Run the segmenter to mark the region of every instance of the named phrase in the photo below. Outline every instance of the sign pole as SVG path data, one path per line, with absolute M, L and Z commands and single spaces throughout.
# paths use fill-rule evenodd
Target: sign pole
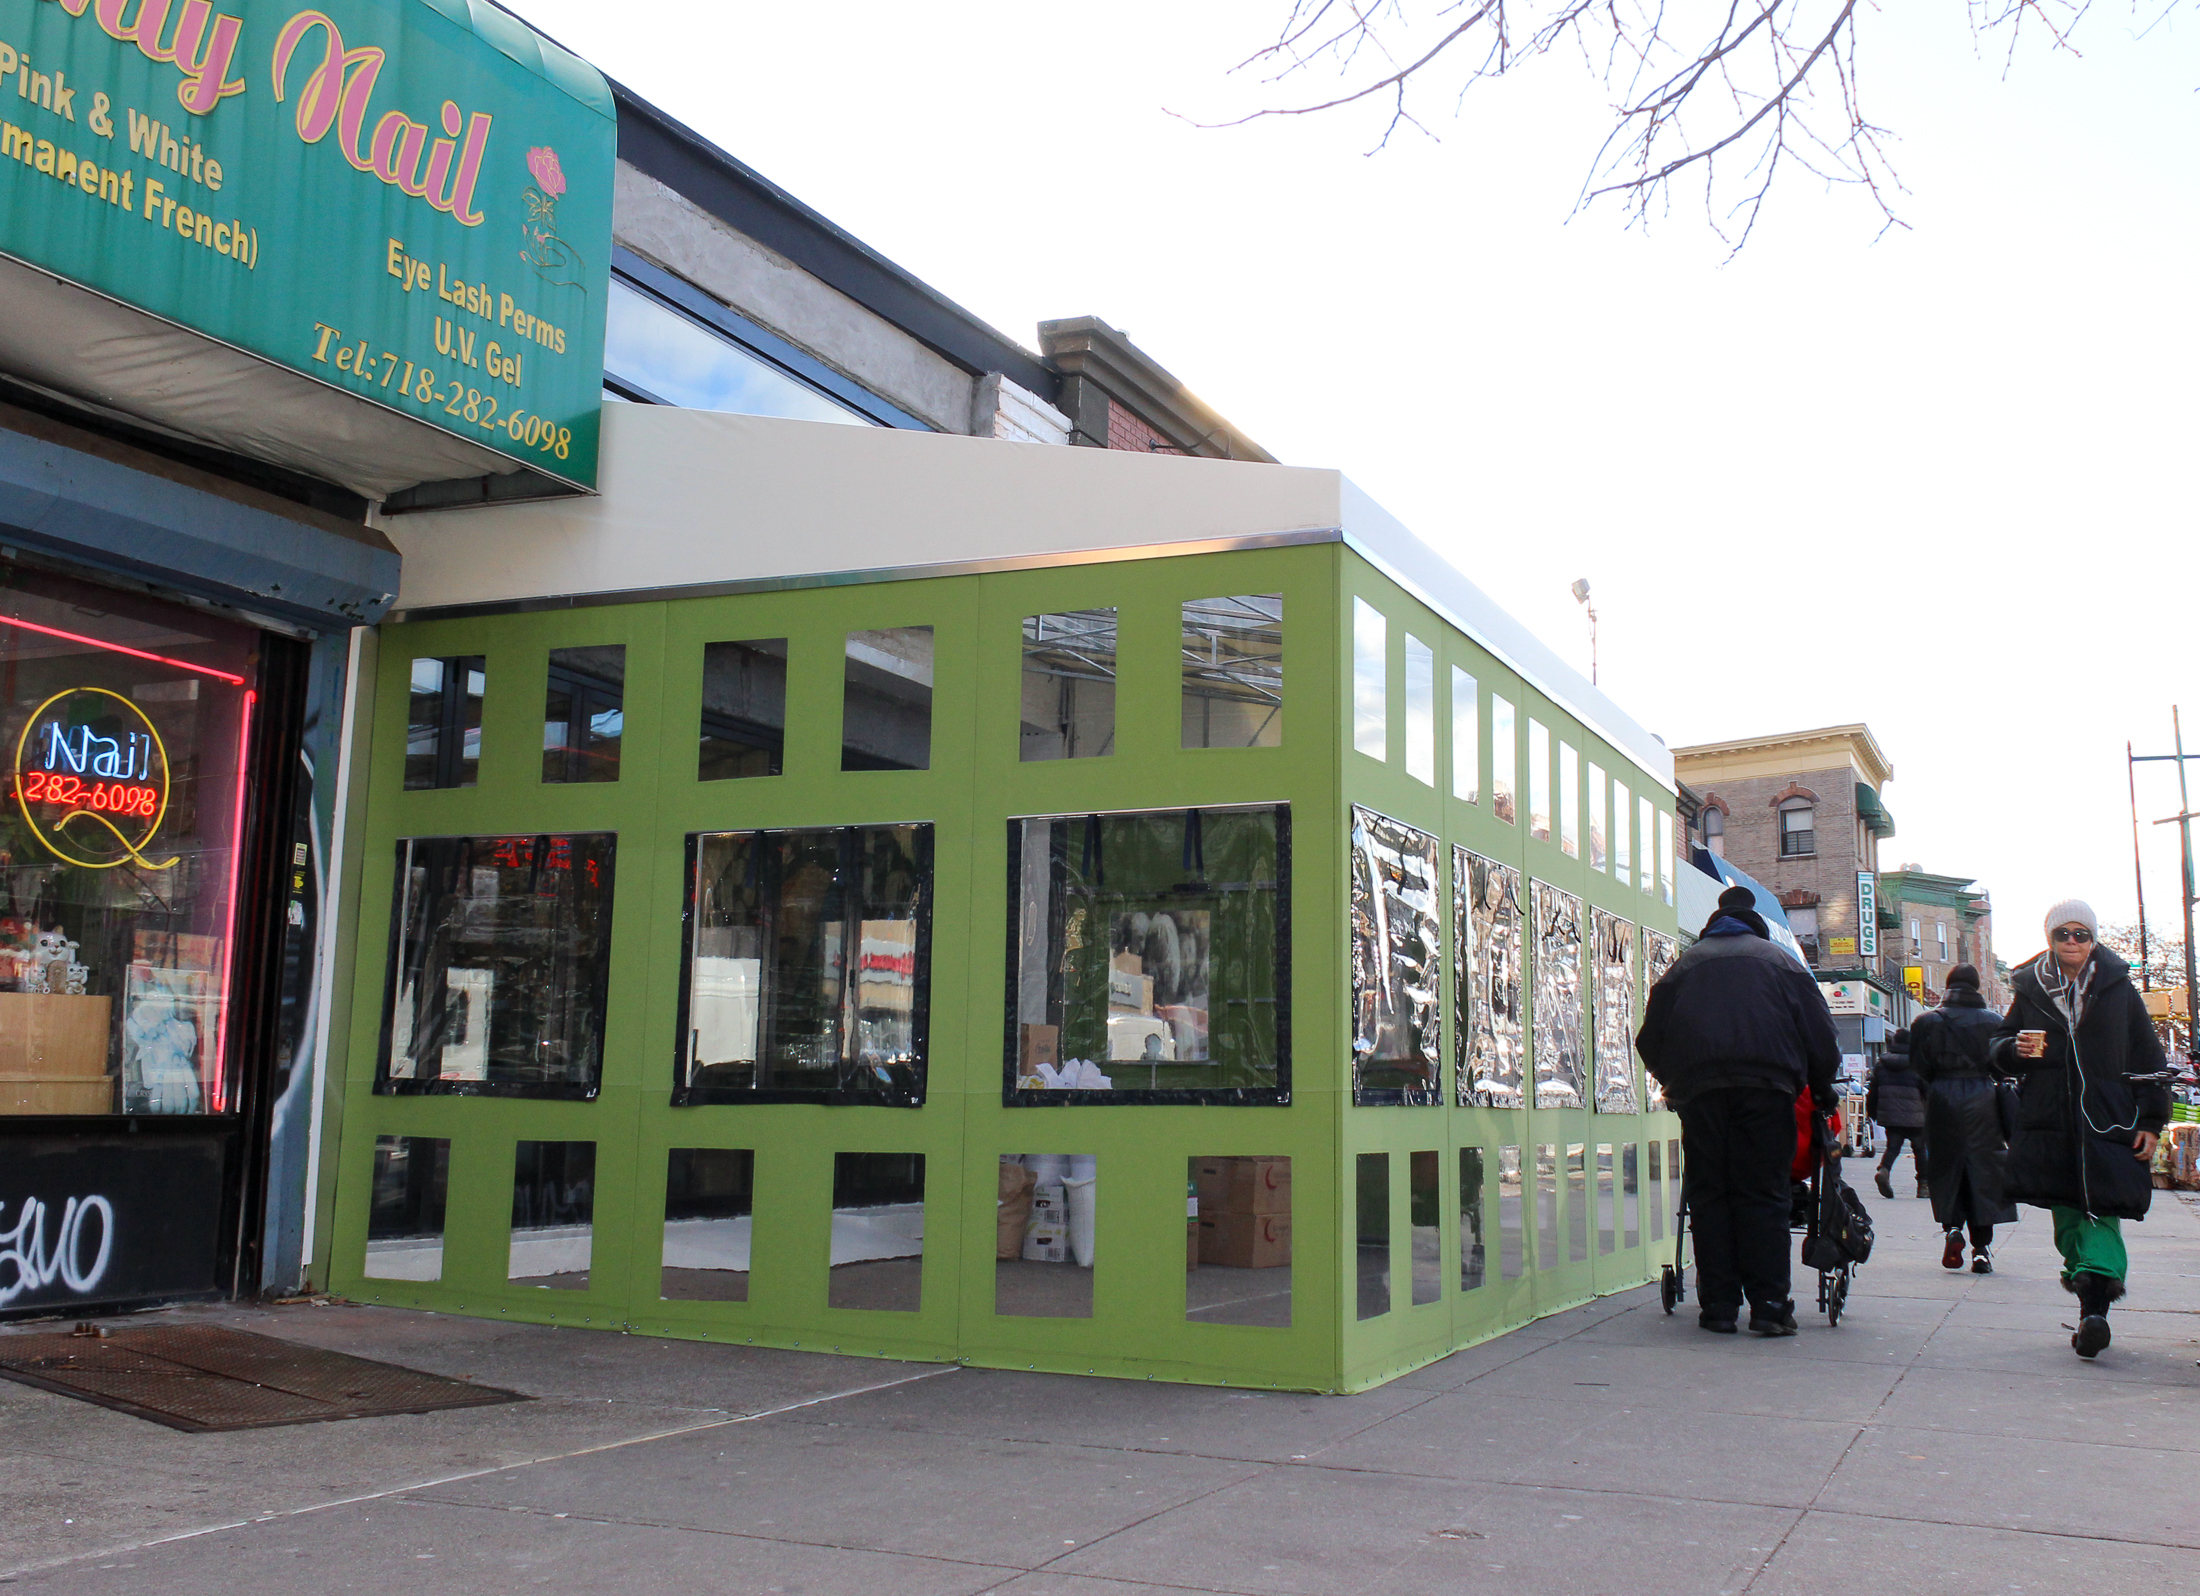
M 2135 786 L 2135 758 L 2131 743 L 2127 739 L 2127 784 L 2130 795 L 2134 856 L 2135 888 L 2138 910 L 2138 923 L 2141 959 L 2142 991 L 2150 990 L 2150 959 L 2145 910 Z M 2180 758 L 2179 766 L 2182 773 L 2183 762 Z

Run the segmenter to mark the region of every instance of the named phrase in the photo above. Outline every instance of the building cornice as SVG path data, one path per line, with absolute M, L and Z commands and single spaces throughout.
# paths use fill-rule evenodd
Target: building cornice
M 1817 748 L 1842 750 L 1864 780 L 1876 788 L 1893 779 L 1894 768 L 1865 723 L 1851 723 L 1845 725 L 1735 739 L 1673 749 L 1676 765 L 1716 766 L 1719 762 Z M 1797 760 L 1796 769 L 1813 768 Z

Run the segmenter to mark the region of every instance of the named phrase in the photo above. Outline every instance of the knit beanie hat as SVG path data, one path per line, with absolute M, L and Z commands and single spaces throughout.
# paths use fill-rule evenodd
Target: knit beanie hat
M 1966 963 L 1953 966 L 1947 971 L 1944 980 L 1944 987 L 1967 986 L 1975 990 L 1980 987 L 1980 976 L 1975 966 Z
M 1750 888 L 1738 884 L 1727 887 L 1718 898 L 1718 907 L 1723 911 L 1752 910 L 1756 907 L 1755 895 Z
M 2070 923 L 2081 924 L 2097 938 L 2099 929 L 2096 915 L 2091 906 L 2082 900 L 2073 898 L 2059 902 L 2047 911 L 2044 927 L 2046 938 L 2051 944 L 2055 928 Z

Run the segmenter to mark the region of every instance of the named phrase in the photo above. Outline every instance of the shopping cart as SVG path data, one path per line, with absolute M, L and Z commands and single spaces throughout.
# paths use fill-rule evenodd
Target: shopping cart
M 1827 1315 L 1829 1327 L 1838 1326 L 1856 1270 L 1869 1250 L 1870 1232 L 1861 1207 L 1847 1191 L 1840 1172 L 1841 1115 L 1811 1113 L 1798 1104 L 1798 1149 L 1791 1171 L 1790 1230 L 1803 1235 L 1802 1260 L 1818 1274 L 1817 1307 Z M 1676 1218 L 1673 1261 L 1661 1267 L 1660 1294 L 1663 1311 L 1669 1316 L 1686 1297 L 1688 1210 L 1685 1182 Z M 1862 1226 L 1860 1246 L 1855 1233 Z

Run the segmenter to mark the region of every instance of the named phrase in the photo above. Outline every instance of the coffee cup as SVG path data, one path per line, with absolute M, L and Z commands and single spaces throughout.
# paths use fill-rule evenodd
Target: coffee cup
M 2045 1029 L 2024 1029 L 2017 1033 L 2017 1051 L 2021 1057 L 2036 1058 L 2044 1055 L 2047 1035 Z

